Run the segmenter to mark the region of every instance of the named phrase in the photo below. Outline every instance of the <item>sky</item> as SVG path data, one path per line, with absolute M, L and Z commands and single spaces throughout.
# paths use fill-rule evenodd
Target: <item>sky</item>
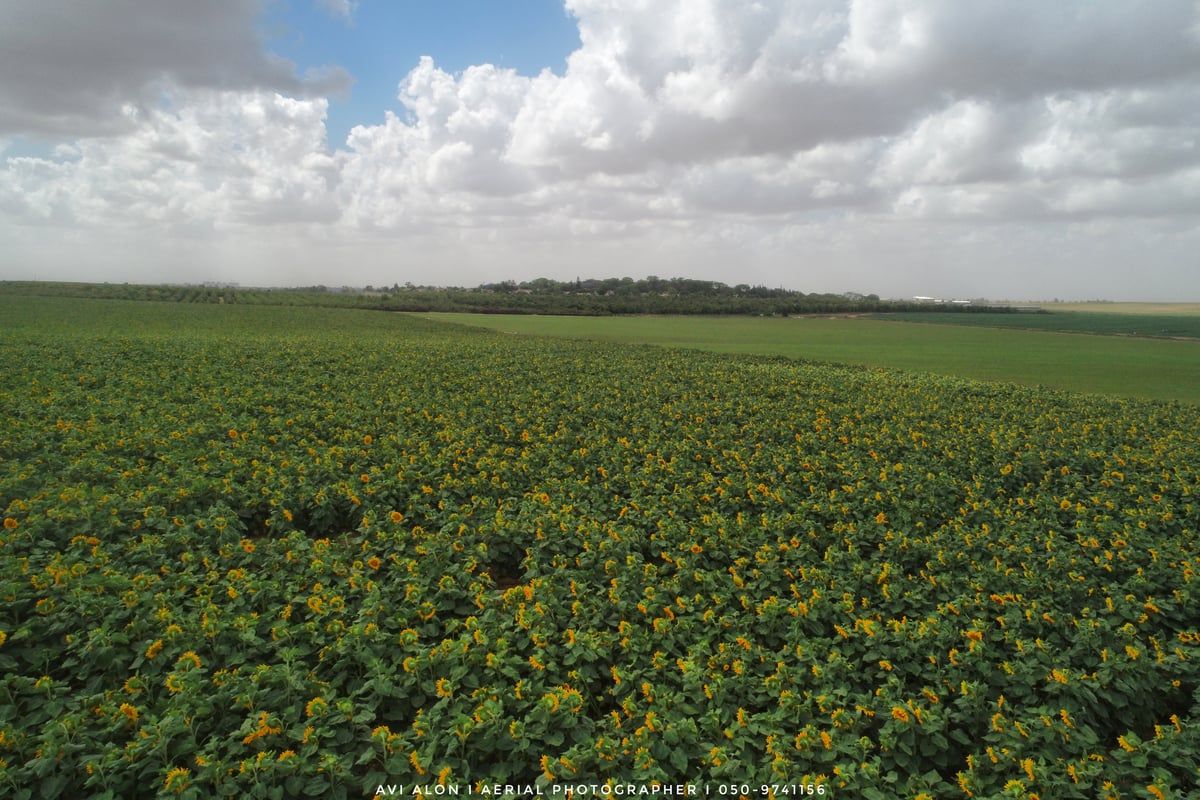
M 0 7 L 0 279 L 162 283 L 228 282 L 248 286 L 467 285 L 534 278 L 687 277 L 816 292 L 1022 300 L 1200 301 L 1200 3 L 1188 0 L 349 0 L 6 0 Z

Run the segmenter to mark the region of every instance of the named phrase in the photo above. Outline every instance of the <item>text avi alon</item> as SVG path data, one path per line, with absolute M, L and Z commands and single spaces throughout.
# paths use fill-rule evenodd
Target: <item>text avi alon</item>
M 375 791 L 375 797 L 479 795 L 493 797 L 574 795 L 584 794 L 634 796 L 649 795 L 680 797 L 695 797 L 698 793 L 698 787 L 689 784 L 669 785 L 646 785 L 622 784 L 615 786 L 554 785 L 546 787 L 533 784 L 485 784 L 463 787 L 447 785 L 397 784 L 380 784 Z

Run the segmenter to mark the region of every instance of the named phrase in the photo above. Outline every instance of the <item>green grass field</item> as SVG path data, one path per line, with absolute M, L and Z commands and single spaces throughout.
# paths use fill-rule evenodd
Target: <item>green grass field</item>
M 308 336 L 315 332 L 371 337 L 390 334 L 398 327 L 410 328 L 413 320 L 406 323 L 396 315 L 355 309 L 326 307 L 247 306 L 130 300 L 19 296 L 0 293 L 0 333 L 76 339 L 82 336 L 177 338 L 182 330 L 191 338 L 226 338 L 230 336 L 261 338 L 288 338 Z M 426 321 L 424 327 L 438 327 Z
M 867 365 L 1120 396 L 1200 403 L 1200 351 L 1196 342 L 976 327 L 892 322 L 872 319 L 822 318 L 598 317 L 506 316 L 459 314 L 429 314 L 428 319 L 490 328 L 516 334 L 543 335 L 693 348 L 717 352 L 775 355 L 804 360 Z
M 1131 310 L 1125 311 L 1072 310 L 1062 311 L 1056 309 L 1048 313 L 999 313 L 911 312 L 875 315 L 878 320 L 1008 328 L 1155 338 L 1200 339 L 1200 314 L 1177 312 Z

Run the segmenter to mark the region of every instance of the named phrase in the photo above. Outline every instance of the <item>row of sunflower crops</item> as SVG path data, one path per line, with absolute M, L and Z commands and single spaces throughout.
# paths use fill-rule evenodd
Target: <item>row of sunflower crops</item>
M 685 782 L 778 796 L 820 792 L 832 797 L 1184 797 L 1200 775 L 1200 547 L 1196 542 L 1200 420 L 1193 408 L 873 370 L 477 333 L 391 315 L 356 334 L 354 312 L 312 309 L 250 321 L 256 309 L 212 311 L 247 316 L 235 330 L 121 324 L 131 307 L 75 300 L 74 316 L 115 316 L 71 331 L 15 326 L 0 338 L 5 374 L 0 399 L 0 794 L 27 797 L 360 797 L 392 784 L 484 790 L 497 784 L 533 788 Z M 171 315 L 171 309 L 145 302 L 142 315 Z

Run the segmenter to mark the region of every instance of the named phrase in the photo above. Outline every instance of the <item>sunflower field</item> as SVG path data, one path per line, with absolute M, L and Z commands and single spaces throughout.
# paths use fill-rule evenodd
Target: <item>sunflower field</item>
M 1200 766 L 1200 508 L 1200 416 L 1191 405 L 1130 401 L 889 371 L 485 333 L 374 311 L 216 307 L 186 310 L 153 303 L 28 298 L 4 304 L 0 340 L 0 794 L 10 797 L 363 797 L 384 785 L 557 787 L 686 782 L 752 796 L 1136 798 L 1194 797 Z

